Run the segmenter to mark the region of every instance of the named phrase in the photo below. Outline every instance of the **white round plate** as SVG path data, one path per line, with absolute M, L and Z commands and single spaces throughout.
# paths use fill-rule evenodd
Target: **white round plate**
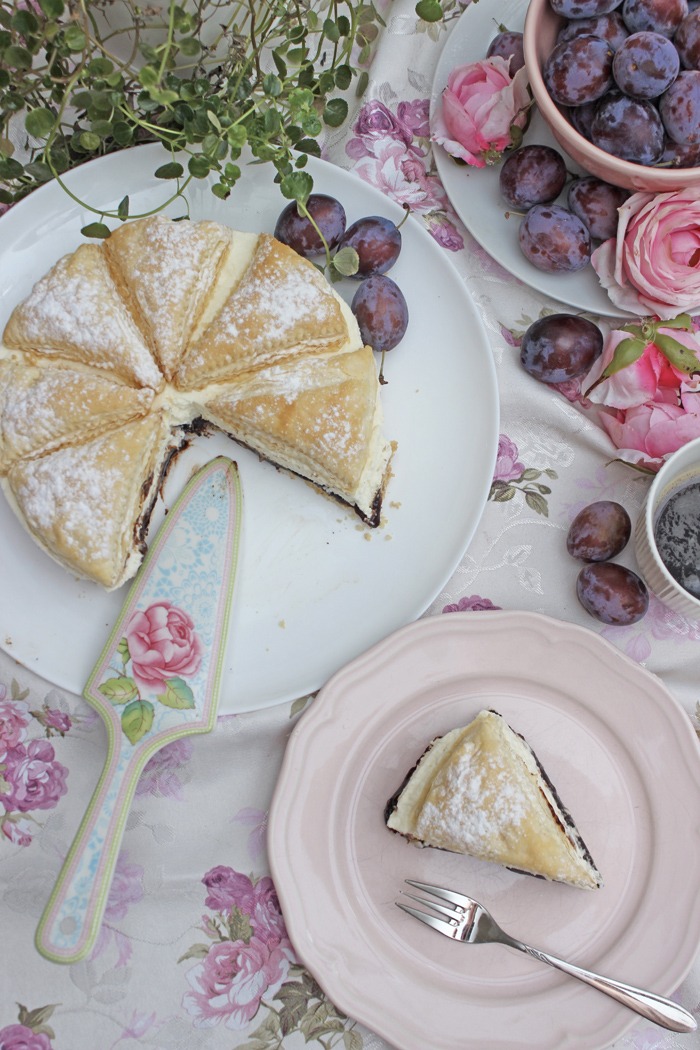
M 499 165 L 479 169 L 460 164 L 436 143 L 434 151 L 438 173 L 452 205 L 466 227 L 487 252 L 506 270 L 534 289 L 576 309 L 607 317 L 631 316 L 613 305 L 591 265 L 576 273 L 550 274 L 536 268 L 522 254 L 518 242 L 519 216 L 511 213 L 499 190 Z M 488 45 L 497 34 L 499 23 L 514 31 L 522 31 L 529 0 L 474 0 L 458 20 L 445 44 L 437 65 L 431 96 L 431 120 L 438 105 L 450 73 L 455 67 L 485 58 Z M 548 145 L 563 153 L 537 109 L 533 106 L 530 124 L 523 143 Z M 566 155 L 568 171 L 582 174 L 582 169 Z M 566 188 L 559 202 L 565 206 Z
M 509 933 L 534 946 L 627 983 L 668 996 L 687 975 L 700 943 L 700 901 L 695 874 L 700 864 L 700 749 L 689 719 L 658 679 L 589 630 L 532 613 L 486 611 L 437 615 L 406 626 L 337 673 L 320 692 L 291 735 L 270 811 L 268 846 L 272 873 L 294 949 L 336 1006 L 403 1050 L 596 1050 L 606 1048 L 640 1018 L 606 996 L 531 959 L 498 945 L 468 945 L 448 940 L 394 907 L 406 877 L 466 892 L 484 904 Z M 468 722 L 483 708 L 496 709 L 531 745 L 574 819 L 605 881 L 601 890 L 586 891 L 517 874 L 496 865 L 434 849 L 418 849 L 385 827 L 384 808 L 432 739 Z
M 498 392 L 489 342 L 479 314 L 456 270 L 422 227 L 411 218 L 402 226 L 403 250 L 392 274 L 407 298 L 411 319 L 404 342 L 387 356 L 382 391 L 387 436 L 398 443 L 380 528 L 370 531 L 350 512 L 300 480 L 282 473 L 223 436 L 196 439 L 170 473 L 152 521 L 151 536 L 192 471 L 220 453 L 235 459 L 240 469 L 244 502 L 241 549 L 220 702 L 221 712 L 253 710 L 304 695 L 319 688 L 334 671 L 382 637 L 422 614 L 456 568 L 479 522 L 492 478 L 498 439 Z M 109 595 L 95 584 L 75 579 L 40 550 L 22 528 L 5 500 L 0 498 L 0 647 L 60 687 L 80 694 L 127 593 L 125 587 Z M 55 260 L 81 243 L 80 227 L 97 217 L 73 202 L 57 184 L 47 184 L 0 219 L 0 332 L 13 308 Z M 115 206 L 128 192 L 132 217 L 166 200 L 172 185 L 152 177 L 166 156 L 155 144 L 111 156 L 76 168 L 67 180 L 73 193 L 99 208 Z M 191 217 L 214 219 L 243 230 L 271 231 L 285 203 L 269 165 L 247 166 L 228 203 L 214 197 L 207 183 L 195 182 L 188 192 Z M 311 158 L 308 165 L 316 189 L 338 197 L 350 220 L 378 212 L 399 221 L 404 210 L 347 172 Z M 337 288 L 348 299 L 358 285 L 347 280 Z M 166 208 L 171 217 L 183 214 L 182 201 Z

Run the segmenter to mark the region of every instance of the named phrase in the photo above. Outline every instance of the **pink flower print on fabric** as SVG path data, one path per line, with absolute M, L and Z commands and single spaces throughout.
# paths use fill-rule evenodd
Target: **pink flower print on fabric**
M 29 820 L 21 817 L 17 814 L 11 814 L 5 816 L 0 823 L 0 833 L 14 845 L 25 847 L 31 844 L 33 827 Z
M 27 727 L 30 721 L 30 714 L 28 705 L 22 701 L 8 699 L 5 687 L 0 684 L 0 761 L 3 761 L 9 748 L 15 748 L 27 739 Z
M 144 871 L 143 866 L 129 863 L 127 851 L 122 850 L 118 856 L 114 874 L 110 887 L 102 925 L 90 957 L 94 959 L 105 953 L 112 943 L 117 950 L 116 969 L 127 965 L 132 955 L 132 948 L 129 939 L 113 925 L 125 918 L 130 907 L 143 899 L 144 894 L 143 883 Z
M 144 687 L 159 687 L 169 678 L 176 676 L 185 678 L 196 673 L 200 665 L 202 656 L 202 643 L 195 631 L 192 619 L 186 612 L 164 600 L 153 604 L 144 611 L 135 612 L 126 625 L 125 634 L 131 659 L 134 678 Z
M 263 997 L 273 998 L 282 985 L 289 972 L 290 960 L 285 949 L 275 944 L 270 945 L 254 936 L 247 944 L 243 940 L 221 942 L 212 946 L 204 959 L 188 971 L 186 976 L 191 988 L 183 998 L 183 1003 L 196 1028 L 211 1028 L 224 1021 L 225 1027 L 234 1030 L 243 1030 L 258 1012 Z
M 459 612 L 464 611 L 475 611 L 498 610 L 502 607 L 493 604 L 491 600 L 477 595 L 464 596 L 456 603 L 447 604 L 443 609 L 443 613 Z
M 249 877 L 227 866 L 219 865 L 209 870 L 201 880 L 209 892 L 205 900 L 206 906 L 212 910 L 225 912 L 234 907 L 247 914 L 251 911 L 254 899 L 253 884 Z
M 525 468 L 523 463 L 518 460 L 519 450 L 515 443 L 502 433 L 499 438 L 494 475 L 494 480 L 507 481 L 515 480 L 521 477 Z
M 24 1025 L 17 1023 L 0 1029 L 0 1050 L 52 1050 L 52 1044 L 45 1032 L 36 1032 Z
M 251 858 L 257 862 L 263 855 L 266 843 L 268 816 L 266 811 L 248 807 L 244 807 L 231 819 L 235 822 L 242 824 L 251 828 L 248 838 L 248 848 Z
M 193 743 L 188 740 L 176 740 L 166 745 L 156 752 L 148 762 L 138 780 L 135 792 L 137 796 L 150 795 L 175 799 L 179 801 L 183 799 L 182 790 L 183 776 L 182 771 L 190 760 L 193 752 Z
M 363 105 L 353 128 L 354 136 L 346 145 L 346 153 L 355 160 L 376 155 L 375 144 L 388 139 L 401 146 L 404 152 L 406 147 L 411 147 L 413 142 L 413 131 L 409 124 L 399 116 L 395 116 L 382 102 L 373 99 Z
M 397 119 L 415 136 L 428 138 L 430 135 L 429 116 L 430 100 L 425 98 L 399 102 L 397 109 Z
M 427 175 L 424 164 L 420 159 L 408 153 L 402 144 L 388 138 L 375 143 L 375 155 L 362 157 L 355 166 L 354 172 L 367 183 L 374 186 L 401 205 L 409 207 L 414 211 L 424 211 L 439 208 L 444 208 L 446 201 L 444 190 L 437 178 Z
M 26 812 L 36 809 L 48 809 L 54 807 L 67 790 L 66 779 L 68 770 L 56 760 L 53 746 L 46 740 L 32 740 L 26 746 L 22 744 L 7 750 L 3 775 L 7 788 L 4 794 L 0 794 L 0 801 L 8 812 L 15 810 Z

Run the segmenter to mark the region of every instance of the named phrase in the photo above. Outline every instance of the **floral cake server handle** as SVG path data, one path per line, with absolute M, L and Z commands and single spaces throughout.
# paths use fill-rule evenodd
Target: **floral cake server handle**
M 93 946 L 100 927 L 130 805 L 140 773 L 153 754 L 169 742 L 191 734 L 211 731 L 215 722 L 239 544 L 241 511 L 241 489 L 237 466 L 221 456 L 198 471 L 185 487 L 150 547 L 106 645 L 85 687 L 84 696 L 103 718 L 108 732 L 108 753 L 103 771 L 39 924 L 36 936 L 36 948 L 50 961 L 72 963 L 86 956 Z

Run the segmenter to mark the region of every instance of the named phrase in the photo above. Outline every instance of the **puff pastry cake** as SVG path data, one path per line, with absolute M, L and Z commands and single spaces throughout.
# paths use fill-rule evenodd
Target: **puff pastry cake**
M 602 878 L 570 815 L 528 743 L 496 711 L 484 710 L 467 726 L 454 729 L 432 741 L 395 795 L 388 801 L 385 816 L 387 826 L 418 846 L 431 846 L 501 864 L 513 870 L 591 890 L 602 886 Z
M 215 222 L 174 221 L 158 215 L 122 224 L 103 244 L 85 244 L 58 261 L 13 311 L 6 326 L 0 356 L 0 477 L 5 494 L 22 524 L 49 555 L 72 572 L 114 590 L 135 574 L 143 557 L 150 513 L 171 460 L 198 426 L 217 427 L 279 467 L 299 475 L 353 508 L 370 527 L 378 524 L 393 449 L 385 437 L 374 353 L 364 345 L 350 308 L 311 263 L 269 235 L 236 231 Z

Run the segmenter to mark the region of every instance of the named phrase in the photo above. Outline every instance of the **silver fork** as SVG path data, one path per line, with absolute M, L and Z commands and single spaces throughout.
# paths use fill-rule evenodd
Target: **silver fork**
M 405 896 L 433 910 L 437 915 L 417 909 L 400 901 L 395 902 L 399 908 L 448 937 L 466 943 L 499 943 L 517 949 L 578 979 L 606 994 L 655 1023 L 673 1031 L 687 1033 L 695 1030 L 698 1024 L 690 1013 L 672 1001 L 574 965 L 513 938 L 503 931 L 484 907 L 469 896 L 429 884 L 407 879 L 409 885 L 439 899 L 427 899 L 402 890 Z

